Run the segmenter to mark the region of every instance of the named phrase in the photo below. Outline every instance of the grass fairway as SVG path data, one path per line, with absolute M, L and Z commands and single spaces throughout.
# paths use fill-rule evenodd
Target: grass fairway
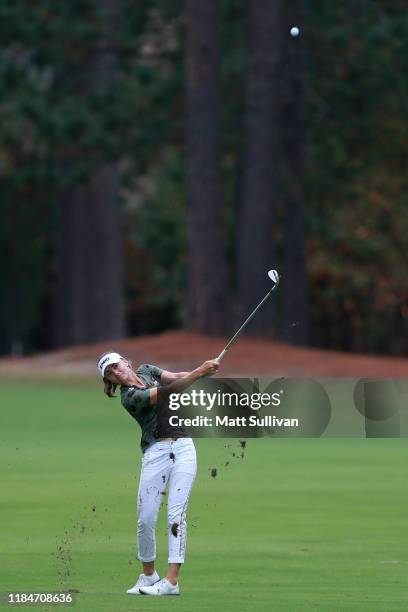
M 135 551 L 135 501 L 140 463 L 139 428 L 115 400 L 105 399 L 100 387 L 89 384 L 1 382 L 0 462 L 2 486 L 0 550 L 0 591 L 47 591 L 79 589 L 74 609 L 117 612 L 133 610 L 222 611 L 384 611 L 407 610 L 407 483 L 408 447 L 405 439 L 278 439 L 248 440 L 244 459 L 231 456 L 240 449 L 238 440 L 197 440 L 199 471 L 189 508 L 187 560 L 181 579 L 181 598 L 153 598 L 128 596 L 125 592 L 140 573 Z M 158 571 L 162 575 L 167 557 L 165 511 L 162 507 L 158 528 Z M 218 476 L 212 479 L 208 469 L 217 465 Z M 54 610 L 53 606 L 35 607 L 39 610 Z

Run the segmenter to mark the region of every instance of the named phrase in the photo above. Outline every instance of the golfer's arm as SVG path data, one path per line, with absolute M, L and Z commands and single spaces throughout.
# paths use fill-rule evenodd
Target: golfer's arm
M 189 374 L 191 373 L 189 372 L 177 372 L 163 371 L 161 375 L 161 381 L 162 385 L 170 383 L 181 378 L 183 378 Z
M 198 368 L 191 372 L 185 373 L 186 375 L 178 378 L 167 384 L 163 384 L 162 386 L 150 389 L 150 403 L 153 405 L 158 403 L 158 399 L 167 400 L 172 393 L 180 393 L 190 386 L 190 385 L 203 376 L 202 370 Z
M 150 403 L 151 405 L 155 405 L 157 404 L 158 394 L 158 392 L 157 394 L 158 388 L 156 387 L 150 389 Z

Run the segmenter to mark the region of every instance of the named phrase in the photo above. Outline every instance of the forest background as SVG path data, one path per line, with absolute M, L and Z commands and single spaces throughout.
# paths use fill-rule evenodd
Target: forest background
M 0 252 L 3 272 L 0 295 L 0 354 L 17 356 L 57 348 L 182 328 L 210 335 L 229 335 L 268 289 L 267 269 L 278 268 L 283 282 L 272 303 L 251 323 L 250 335 L 282 339 L 293 344 L 356 352 L 404 355 L 408 353 L 407 231 L 408 75 L 408 11 L 401 0 L 345 0 L 340 4 L 319 0 L 264 0 L 180 1 L 77 0 L 67 3 L 45 0 L 39 5 L 26 0 L 4 0 L 1 5 L 0 96 L 0 164 L 1 194 Z M 288 32 L 293 24 L 300 26 L 301 36 L 293 38 Z

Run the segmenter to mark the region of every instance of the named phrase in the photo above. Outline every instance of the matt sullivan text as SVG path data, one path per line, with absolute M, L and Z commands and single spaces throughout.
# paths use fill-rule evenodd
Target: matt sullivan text
M 199 427 L 210 427 L 214 426 L 233 427 L 243 427 L 247 426 L 252 427 L 299 427 L 299 420 L 296 418 L 279 418 L 273 415 L 267 415 L 261 418 L 254 415 L 248 417 L 242 416 L 238 417 L 218 416 L 212 418 L 200 415 L 192 418 L 183 418 L 173 414 L 169 419 L 169 425 L 174 426 Z

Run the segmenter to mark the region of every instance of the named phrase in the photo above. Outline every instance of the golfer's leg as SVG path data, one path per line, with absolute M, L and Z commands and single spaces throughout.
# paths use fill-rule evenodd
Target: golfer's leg
M 142 469 L 139 486 L 137 502 L 138 520 L 137 532 L 138 546 L 138 558 L 143 562 L 146 569 L 154 569 L 147 564 L 156 558 L 156 542 L 155 531 L 159 510 L 166 487 L 169 475 L 170 466 L 166 456 L 163 461 L 157 461 L 157 457 L 152 464 L 143 465 Z
M 194 481 L 195 475 L 183 473 L 172 473 L 170 480 L 170 491 L 168 503 L 168 533 L 169 553 L 168 562 L 170 565 L 184 563 L 186 546 L 187 532 L 186 514 L 189 497 Z M 169 577 L 177 578 L 179 568 L 173 568 L 169 566 Z
M 168 577 L 176 581 L 179 569 L 179 564 L 184 563 L 186 546 L 187 532 L 186 514 L 189 498 L 196 475 L 196 456 L 195 449 L 193 444 L 189 445 L 187 440 L 183 440 L 180 447 L 176 453 L 176 459 L 170 475 L 168 506 L 168 528 L 169 556 L 168 561 L 170 565 Z

